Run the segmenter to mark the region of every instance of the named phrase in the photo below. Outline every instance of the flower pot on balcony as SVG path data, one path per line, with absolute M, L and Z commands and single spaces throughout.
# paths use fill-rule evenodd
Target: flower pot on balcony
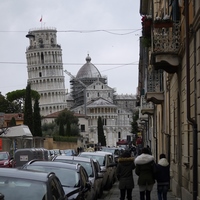
M 143 16 L 142 19 L 142 33 L 143 37 L 151 37 L 151 30 L 152 22 L 152 18 L 148 18 L 147 16 Z
M 151 45 L 151 38 L 149 37 L 142 37 L 141 39 L 141 43 L 143 47 L 150 47 Z
M 171 20 L 155 20 L 154 22 L 154 26 L 153 24 L 154 28 L 168 28 L 173 27 L 173 21 Z

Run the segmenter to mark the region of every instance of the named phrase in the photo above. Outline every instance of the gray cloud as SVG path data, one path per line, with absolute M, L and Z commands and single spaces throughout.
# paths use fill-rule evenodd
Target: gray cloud
M 130 93 L 135 94 L 137 85 L 139 50 L 139 37 L 141 33 L 141 18 L 139 14 L 139 0 L 86 0 L 36 0 L 32 1 L 22 0 L 14 1 L 12 0 L 0 1 L 0 11 L 1 24 L 0 35 L 1 39 L 0 54 L 0 65 L 1 69 L 0 78 L 0 91 L 4 95 L 8 92 L 26 87 L 27 80 L 26 57 L 26 48 L 29 44 L 28 40 L 25 36 L 31 28 L 40 28 L 41 26 L 50 27 L 54 27 L 58 30 L 57 39 L 63 50 L 63 63 L 80 63 L 80 65 L 64 65 L 64 69 L 66 69 L 74 75 L 76 75 L 81 66 L 85 63 L 85 58 L 89 52 L 92 59 L 92 63 L 98 68 L 102 75 L 107 75 L 109 86 L 117 88 L 117 93 L 122 94 Z M 69 30 L 83 31 L 96 30 L 108 30 L 110 33 L 102 31 L 86 33 L 82 32 L 69 32 Z M 71 77 L 65 76 L 66 89 L 70 87 L 69 81 Z M 39 22 L 41 14 L 43 18 L 42 23 Z M 133 63 L 132 65 L 125 65 L 121 66 L 120 63 L 128 64 Z M 130 34 L 123 35 L 123 34 L 136 30 Z M 22 64 L 12 64 L 12 62 L 19 62 Z M 98 65 L 99 63 L 108 65 Z M 1 62 L 10 62 L 5 64 Z M 113 63 L 117 65 L 109 65 Z M 122 29 L 120 31 L 115 29 Z

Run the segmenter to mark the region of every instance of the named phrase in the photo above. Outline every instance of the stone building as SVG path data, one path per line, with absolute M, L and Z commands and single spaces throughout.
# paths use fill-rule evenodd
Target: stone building
M 104 133 L 106 138 L 106 142 L 107 146 L 116 146 L 116 143 L 121 140 L 127 140 L 132 141 L 133 135 L 131 132 L 131 126 L 132 118 L 136 103 L 135 95 L 117 95 L 115 90 L 107 85 L 107 76 L 102 76 L 98 69 L 91 63 L 91 59 L 89 55 L 86 58 L 86 62 L 79 70 L 76 76 L 72 76 L 69 72 L 66 71 L 67 74 L 71 76 L 71 90 L 70 95 L 68 95 L 70 103 L 72 98 L 74 99 L 74 104 L 72 104 L 70 109 L 77 113 L 83 114 L 87 115 L 88 119 L 88 135 L 87 135 L 89 143 L 97 144 L 98 142 L 97 125 L 98 117 L 102 117 L 104 128 Z
M 49 114 L 55 112 L 62 110 L 67 107 L 65 100 L 66 95 L 65 94 L 65 79 L 63 70 L 62 55 L 62 51 L 61 46 L 57 42 L 57 32 L 55 28 L 42 28 L 38 29 L 34 29 L 30 30 L 26 36 L 29 40 L 29 45 L 26 50 L 27 67 L 28 75 L 28 81 L 31 85 L 31 89 L 37 91 L 40 95 L 40 102 L 41 115 L 44 116 Z
M 188 0 L 180 1 L 176 0 L 170 1 L 152 1 L 140 0 L 140 13 L 142 17 L 142 36 L 140 39 L 140 54 L 139 71 L 138 98 L 140 98 L 140 122 L 145 118 L 146 123 L 143 129 L 143 136 L 149 138 L 145 141 L 145 145 L 151 144 L 152 151 L 157 162 L 160 153 L 165 153 L 170 163 L 171 177 L 171 188 L 173 193 L 179 198 L 183 200 L 194 199 L 200 199 L 200 182 L 199 135 L 200 111 L 199 107 L 200 87 L 199 83 L 200 77 L 200 0 Z M 145 42 L 150 39 L 150 43 Z

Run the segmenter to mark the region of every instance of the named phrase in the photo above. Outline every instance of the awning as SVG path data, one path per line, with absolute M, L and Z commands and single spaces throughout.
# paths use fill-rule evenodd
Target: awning
M 28 126 L 24 125 L 19 125 L 21 126 L 8 127 L 8 129 L 1 135 L 0 136 L 0 137 L 9 138 L 18 138 L 31 139 L 33 138 L 33 136 Z

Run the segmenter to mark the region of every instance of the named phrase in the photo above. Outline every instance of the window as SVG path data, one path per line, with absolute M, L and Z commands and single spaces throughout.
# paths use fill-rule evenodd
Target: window
M 44 64 L 44 56 L 42 51 L 41 56 L 41 63 Z
M 121 132 L 118 132 L 118 138 L 120 141 L 121 136 Z
M 85 132 L 85 125 L 83 124 L 81 124 L 81 132 Z
M 39 72 L 39 77 L 42 77 L 42 72 Z

